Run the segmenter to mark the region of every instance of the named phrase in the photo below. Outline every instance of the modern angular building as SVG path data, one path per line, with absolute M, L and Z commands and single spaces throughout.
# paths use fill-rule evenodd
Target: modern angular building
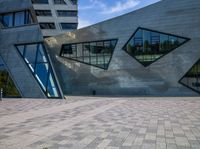
M 33 8 L 32 3 L 27 0 L 14 0 L 15 5 L 10 6 L 13 0 L 4 0 L 0 2 L 1 7 L 0 14 L 3 26 L 0 30 L 0 53 L 5 70 L 10 77 L 18 92 L 21 97 L 54 98 L 61 98 L 65 95 L 114 95 L 125 96 L 129 95 L 134 96 L 199 96 L 200 90 L 200 9 L 200 1 L 194 0 L 164 0 L 149 6 L 109 20 L 84 28 L 44 39 Z M 23 17 L 18 18 L 19 11 Z
M 78 9 L 77 0 L 32 0 L 33 6 L 34 9 L 41 29 L 42 29 L 42 33 L 44 37 L 54 36 L 65 32 L 70 31 L 77 29 L 78 25 Z
M 200 57 L 200 1 L 196 0 L 162 0 L 162 1 L 146 7 L 115 18 L 78 30 L 68 33 L 60 35 L 47 39 L 48 49 L 52 55 L 52 59 L 64 94 L 83 95 L 89 95 L 93 94 L 102 95 L 124 95 L 147 96 L 182 96 L 199 95 L 200 89 L 199 79 L 200 69 L 198 61 Z

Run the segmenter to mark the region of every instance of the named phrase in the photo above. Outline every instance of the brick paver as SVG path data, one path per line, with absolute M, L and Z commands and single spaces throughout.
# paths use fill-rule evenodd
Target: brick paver
M 0 149 L 42 149 L 46 147 L 49 149 L 200 149 L 200 98 L 190 97 L 180 98 L 176 97 L 160 98 L 156 97 L 152 98 L 133 98 L 129 97 L 125 98 L 87 97 L 70 97 L 66 100 L 29 100 L 9 99 L 0 102 Z

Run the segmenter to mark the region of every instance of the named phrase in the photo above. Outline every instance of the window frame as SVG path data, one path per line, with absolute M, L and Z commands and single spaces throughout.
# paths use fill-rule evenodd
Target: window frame
M 177 82 L 184 86 L 188 88 L 189 89 L 190 89 L 195 92 L 199 94 L 200 94 L 200 89 L 199 91 L 197 90 L 196 90 L 188 85 L 183 83 L 182 81 L 188 73 L 192 70 L 194 66 L 200 63 L 200 59 L 198 59 L 197 62 L 196 62 L 191 66 L 192 67 L 187 70 L 189 71 L 185 71 L 187 72 L 181 77 L 181 79 Z M 200 77 L 199 76 L 199 78 L 200 78 Z M 199 86 L 199 88 L 200 88 L 200 87 Z
M 32 14 L 30 9 L 22 9 L 18 10 L 9 12 L 0 13 L 0 15 L 1 21 L 3 25 L 3 29 L 15 28 L 22 27 L 26 26 L 33 25 L 37 24 L 35 20 L 34 19 L 33 14 Z M 15 26 L 15 14 L 20 12 L 23 12 L 24 14 L 24 22 L 23 20 L 24 24 L 23 25 Z M 10 13 L 12 16 L 12 26 L 10 26 L 10 27 L 5 24 L 4 20 L 3 20 L 5 15 L 9 15 Z M 29 23 L 26 22 L 30 20 L 31 18 L 31 22 Z M 28 15 L 28 19 L 27 17 Z M 26 20 L 27 19 L 29 20 Z
M 76 42 L 64 44 L 63 43 L 61 47 L 60 54 L 59 52 L 60 57 L 64 58 L 77 62 L 85 64 L 91 66 L 105 70 L 108 70 L 109 66 L 111 61 L 116 47 L 118 43 L 118 38 L 110 38 L 112 39 L 100 40 L 85 41 L 81 42 Z M 104 42 L 106 42 L 109 41 L 111 46 L 111 42 L 114 41 L 116 42 L 115 47 L 114 45 L 112 52 L 111 50 L 111 55 L 109 60 L 107 64 L 104 64 L 104 67 L 102 67 L 95 65 L 91 63 L 91 57 L 95 57 L 93 56 L 91 56 L 91 52 L 89 52 L 89 61 L 88 63 L 83 61 L 80 61 L 74 58 L 62 56 L 62 53 L 63 49 L 62 51 L 63 46 L 70 45 L 75 45 L 76 47 L 76 52 L 77 50 L 77 45 L 80 44 L 82 45 L 82 50 L 83 56 L 84 58 L 85 51 L 84 46 L 83 48 L 84 44 L 88 44 L 90 47 L 91 43 L 103 42 L 103 46 L 104 46 Z M 96 54 L 94 54 L 96 58 L 96 62 L 98 59 L 98 55 Z M 105 58 L 105 53 L 104 56 Z M 75 54 L 77 55 L 77 53 Z M 77 58 L 77 56 L 75 57 Z M 104 61 L 105 63 L 105 60 Z M 105 66 L 106 65 L 108 66 Z
M 53 67 L 50 60 L 43 41 L 40 41 L 36 42 L 26 43 L 14 44 L 14 45 L 18 53 L 21 57 L 29 70 L 37 82 L 40 88 L 46 97 L 50 99 L 61 99 L 62 97 L 62 92 L 59 86 L 58 81 L 56 78 L 55 73 L 53 69 Z M 45 86 L 45 91 L 36 76 L 35 74 L 36 66 L 37 60 L 36 62 L 38 55 L 39 51 L 39 47 L 40 43 L 43 48 L 44 55 L 46 56 L 46 62 L 39 62 L 39 64 L 45 64 L 45 63 L 49 65 L 48 68 L 49 66 L 48 73 L 47 71 L 48 75 L 47 80 Z M 31 70 L 30 66 L 28 65 L 31 64 L 26 62 L 24 57 L 25 51 L 25 50 L 24 48 L 23 54 L 24 55 L 22 55 L 17 46 L 22 46 L 33 45 L 36 44 L 37 46 L 37 50 L 36 52 L 34 71 Z M 57 89 L 58 97 L 49 97 L 47 93 L 48 87 L 48 80 L 50 76 L 51 73 L 52 78 L 53 78 L 56 89 Z
M 122 50 L 126 52 L 126 53 L 132 57 L 138 62 L 145 67 L 147 67 L 151 65 L 153 63 L 157 61 L 163 57 L 170 53 L 184 44 L 191 40 L 190 38 L 177 35 L 171 34 L 172 33 L 167 33 L 159 31 L 157 31 L 155 30 L 142 27 L 138 27 L 130 37 L 127 41 L 122 48 Z M 151 62 L 150 62 L 146 65 L 145 65 L 134 56 L 133 56 L 126 50 L 126 46 L 128 45 L 131 40 L 132 39 L 133 39 L 138 30 L 143 30 L 151 32 L 155 32 L 156 33 L 165 35 L 169 36 L 173 36 L 179 38 L 185 39 L 186 40 L 177 47 L 173 48 L 170 50 L 165 54 L 161 56 L 157 59 Z

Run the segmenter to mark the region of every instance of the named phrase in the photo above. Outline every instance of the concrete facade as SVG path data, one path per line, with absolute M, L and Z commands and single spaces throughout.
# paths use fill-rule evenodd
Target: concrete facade
M 71 29 L 65 30 L 67 29 L 63 30 L 61 27 L 61 24 L 59 23 L 77 23 L 78 25 L 78 16 L 58 16 L 57 10 L 73 11 L 77 11 L 78 13 L 78 5 L 73 4 L 71 1 L 72 0 L 64 0 L 66 4 L 56 4 L 55 5 L 54 0 L 48 0 L 49 4 L 33 4 L 33 8 L 36 10 L 50 10 L 52 14 L 52 16 L 37 16 L 37 19 L 39 23 L 46 23 L 51 22 L 55 23 L 55 25 L 56 29 L 42 29 L 42 32 L 43 36 L 53 36 L 58 35 L 67 31 L 72 31 Z
M 47 98 L 47 97 L 42 90 L 39 84 L 30 70 L 28 66 L 22 58 L 15 46 L 17 44 L 34 43 L 43 41 L 43 38 L 39 25 L 38 25 L 36 16 L 34 14 L 34 9 L 33 9 L 31 1 L 27 0 L 2 0 L 0 3 L 1 8 L 0 10 L 0 14 L 21 11 L 25 10 L 29 10 L 32 15 L 34 21 L 30 24 L 21 26 L 13 27 L 5 27 L 1 26 L 0 31 L 0 54 L 16 86 L 21 95 L 21 97 L 30 98 Z
M 79 95 L 91 95 L 95 89 L 97 95 L 124 95 L 147 96 L 198 96 L 198 93 L 195 92 L 179 83 L 179 81 L 200 57 L 199 46 L 200 48 L 200 1 L 194 0 L 163 0 L 157 3 L 135 11 L 97 24 L 81 29 L 46 39 L 46 44 L 48 45 L 55 68 L 57 74 L 63 90 L 64 94 Z M 190 41 L 177 48 L 149 66 L 145 67 L 139 63 L 132 57 L 125 52 L 122 48 L 133 34 L 138 27 L 142 27 L 179 36 L 190 38 Z M 101 40 L 114 39 L 117 38 L 118 42 L 114 51 L 108 70 L 101 69 L 75 61 L 60 57 L 59 54 L 62 44 L 96 41 Z

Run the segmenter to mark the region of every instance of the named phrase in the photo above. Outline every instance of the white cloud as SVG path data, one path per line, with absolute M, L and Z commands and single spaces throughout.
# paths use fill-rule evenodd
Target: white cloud
M 78 27 L 79 29 L 90 25 L 93 23 L 87 20 L 79 19 L 79 23 Z
M 93 3 L 92 5 L 83 6 L 79 6 L 79 8 L 77 9 L 82 10 L 93 9 L 94 7 Z
M 117 0 L 115 4 L 112 6 L 107 5 L 103 0 L 90 0 L 91 5 L 81 6 L 79 8 L 80 10 L 93 9 L 95 8 L 97 11 L 97 8 L 101 8 L 100 9 L 101 14 L 111 14 L 121 12 L 128 9 L 132 8 L 139 4 L 141 2 L 138 0 L 127 0 L 125 1 Z
M 101 12 L 104 14 L 110 14 L 124 11 L 125 10 L 129 9 L 134 7 L 140 3 L 138 0 L 128 0 L 125 2 L 118 1 L 114 6 L 109 7 L 105 7 L 103 11 Z

